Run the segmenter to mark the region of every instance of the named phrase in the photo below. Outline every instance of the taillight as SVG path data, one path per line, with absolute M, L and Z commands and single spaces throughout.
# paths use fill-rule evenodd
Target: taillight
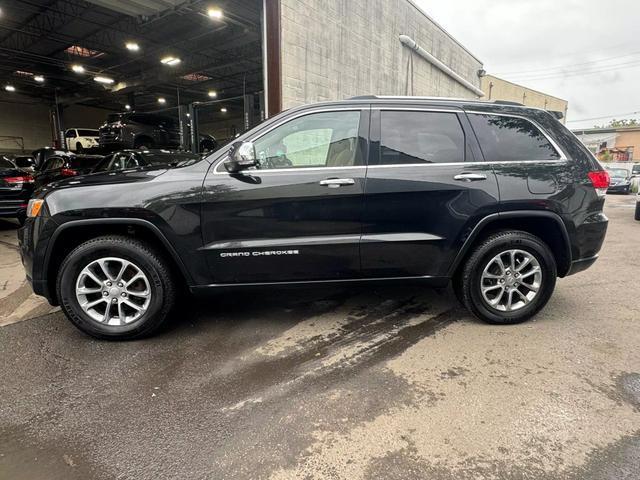
M 60 176 L 67 177 L 74 176 L 78 175 L 78 172 L 76 170 L 68 168 L 62 168 L 60 174 L 62 175 Z
M 29 175 L 23 175 L 25 176 L 5 177 L 4 180 L 7 184 L 14 185 L 28 183 L 33 183 L 34 181 L 33 177 Z
M 587 174 L 593 186 L 596 190 L 597 194 L 601 196 L 605 195 L 608 188 L 610 184 L 610 178 L 609 174 L 606 170 L 599 171 L 592 171 Z

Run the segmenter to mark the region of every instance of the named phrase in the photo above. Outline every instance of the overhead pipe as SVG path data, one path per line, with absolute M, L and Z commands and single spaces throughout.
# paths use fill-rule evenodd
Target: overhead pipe
M 421 47 L 410 37 L 406 35 L 400 35 L 399 38 L 400 42 L 405 46 L 414 51 L 419 55 L 444 73 L 478 96 L 481 97 L 485 95 L 483 91 L 464 78 L 431 54 Z

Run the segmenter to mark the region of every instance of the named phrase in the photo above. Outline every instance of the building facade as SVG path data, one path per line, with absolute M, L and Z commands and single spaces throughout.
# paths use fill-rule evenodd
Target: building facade
M 603 161 L 629 161 L 640 160 L 640 126 L 632 126 L 630 127 L 606 128 L 596 128 L 577 130 L 572 131 L 591 152 Z
M 280 0 L 280 41 L 281 109 L 287 109 L 300 104 L 339 99 L 368 94 L 434 96 L 477 98 L 481 96 L 479 72 L 483 63 L 410 0 Z
M 517 102 L 532 107 L 541 108 L 546 110 L 562 112 L 564 116 L 563 121 L 566 116 L 568 108 L 568 102 L 564 100 L 533 89 L 516 84 L 492 75 L 486 75 L 481 78 L 481 88 L 485 94 L 484 99 L 489 100 L 501 100 Z

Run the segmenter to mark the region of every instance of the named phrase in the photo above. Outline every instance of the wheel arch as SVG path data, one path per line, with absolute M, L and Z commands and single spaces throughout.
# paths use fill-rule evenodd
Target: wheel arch
M 110 234 L 117 234 L 145 241 L 166 255 L 171 270 L 188 285 L 192 285 L 192 277 L 177 252 L 160 229 L 155 225 L 147 220 L 126 218 L 105 218 L 103 219 L 87 219 L 70 221 L 59 226 L 52 235 L 48 245 L 44 261 L 44 271 L 50 298 L 58 301 L 55 292 L 55 284 L 58 270 L 64 259 L 72 250 L 89 239 Z
M 502 230 L 518 230 L 527 232 L 538 237 L 548 245 L 556 261 L 558 276 L 563 278 L 569 271 L 571 266 L 572 254 L 570 239 L 566 226 L 560 216 L 553 212 L 541 211 L 513 211 L 495 213 L 483 218 L 469 233 L 449 270 L 449 276 L 453 277 L 457 275 L 465 261 L 471 253 L 474 245 L 496 232 Z

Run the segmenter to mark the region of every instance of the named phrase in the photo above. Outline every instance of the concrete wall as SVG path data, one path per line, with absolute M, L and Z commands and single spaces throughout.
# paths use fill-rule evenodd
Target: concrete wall
M 566 116 L 568 105 L 567 101 L 505 80 L 491 75 L 487 75 L 481 78 L 481 89 L 486 93 L 483 99 L 490 100 L 504 100 L 522 103 L 528 106 L 563 112 Z
M 306 103 L 347 98 L 351 96 L 371 94 L 388 95 L 415 95 L 475 98 L 473 93 L 401 44 L 398 36 L 402 34 L 410 36 L 422 47 L 473 84 L 481 86 L 477 73 L 483 64 L 408 0 L 281 0 L 281 41 L 283 109 Z

